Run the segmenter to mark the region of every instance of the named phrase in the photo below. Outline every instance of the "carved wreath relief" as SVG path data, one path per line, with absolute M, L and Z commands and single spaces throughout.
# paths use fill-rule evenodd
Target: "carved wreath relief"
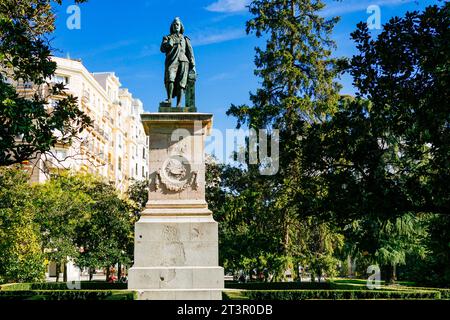
M 191 166 L 188 160 L 180 153 L 186 152 L 186 147 L 185 143 L 181 143 L 175 147 L 174 152 L 179 153 L 170 157 L 165 161 L 157 173 L 155 181 L 156 190 L 159 190 L 161 184 L 168 190 L 176 192 L 181 192 L 191 185 L 194 190 L 199 189 L 197 176 L 199 172 L 191 170 Z

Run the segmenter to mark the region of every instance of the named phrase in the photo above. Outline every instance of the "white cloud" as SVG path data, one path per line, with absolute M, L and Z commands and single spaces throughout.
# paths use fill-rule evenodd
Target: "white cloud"
M 242 38 L 246 36 L 246 32 L 240 28 L 238 29 L 232 29 L 223 31 L 218 33 L 212 32 L 204 32 L 197 34 L 193 34 L 191 41 L 194 46 L 202 46 L 211 44 L 224 42 L 228 41 Z
M 252 1 L 250 0 L 219 0 L 207 6 L 205 9 L 212 12 L 220 12 L 224 13 L 235 12 L 245 11 L 247 10 L 246 6 Z
M 332 16 L 341 15 L 354 12 L 361 11 L 365 12 L 370 5 L 389 6 L 395 6 L 413 2 L 416 0 L 346 0 L 341 2 L 333 0 L 328 0 L 326 3 L 327 5 L 322 12 L 322 16 Z

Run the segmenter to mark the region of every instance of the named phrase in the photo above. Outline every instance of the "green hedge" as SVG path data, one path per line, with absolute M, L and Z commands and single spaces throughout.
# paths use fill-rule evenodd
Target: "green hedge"
M 99 290 L 55 290 L 51 291 L 49 290 L 24 290 L 22 291 L 0 291 L 0 300 L 132 300 L 136 299 L 136 293 L 128 291 Z
M 307 290 L 316 289 L 332 289 L 332 284 L 329 282 L 320 282 L 322 283 L 314 282 L 261 282 L 238 283 L 236 282 L 225 282 L 225 288 L 230 289 L 255 290 L 298 290 L 303 289 Z
M 450 289 L 442 288 L 414 287 L 394 287 L 390 290 L 397 290 L 402 291 L 406 290 L 409 291 L 413 290 L 426 291 L 436 291 L 440 292 L 441 296 L 441 299 L 449 300 L 450 298 Z
M 1 290 L 15 291 L 28 290 L 68 290 L 75 289 L 74 285 L 73 283 L 57 282 L 59 283 L 54 282 L 50 283 L 23 283 L 9 284 L 1 286 Z M 80 283 L 81 285 L 81 290 L 127 290 L 127 283 L 110 283 L 98 281 L 84 281 Z
M 434 291 L 430 290 L 412 291 L 394 290 L 390 291 L 382 290 L 292 290 L 288 291 L 270 290 L 260 290 L 258 291 L 244 291 L 243 295 L 251 300 L 295 300 L 318 299 L 330 299 L 334 300 L 347 299 L 441 299 L 441 293 L 436 290 Z
M 441 299 L 450 300 L 450 289 L 434 289 L 440 292 L 441 294 Z

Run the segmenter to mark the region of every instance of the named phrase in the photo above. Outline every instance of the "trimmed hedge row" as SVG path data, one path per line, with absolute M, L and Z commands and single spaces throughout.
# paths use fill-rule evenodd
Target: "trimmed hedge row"
M 320 282 L 322 283 L 314 282 L 259 282 L 239 283 L 233 282 L 229 283 L 225 282 L 225 288 L 230 289 L 255 290 L 297 290 L 328 289 L 332 289 L 332 283 L 328 282 Z
M 101 300 L 133 300 L 137 298 L 135 292 L 126 291 L 100 290 L 26 290 L 21 291 L 0 291 L 0 300 L 60 300 Z
M 75 287 L 75 283 L 55 282 L 50 283 L 21 283 L 2 285 L 0 290 L 14 291 L 31 290 L 66 290 L 79 289 Z M 127 283 L 110 283 L 98 281 L 82 281 L 80 288 L 82 290 L 127 290 Z
M 410 291 L 395 290 L 391 291 L 381 290 L 291 290 L 287 291 L 273 290 L 260 290 L 258 291 L 244 291 L 243 295 L 251 300 L 296 300 L 319 299 L 330 299 L 334 300 L 347 299 L 437 299 L 437 300 L 441 299 L 441 294 L 438 290 L 432 291 L 433 290 Z
M 431 290 L 432 291 L 439 291 L 441 295 L 441 299 L 446 299 L 444 300 L 450 299 L 450 289 L 444 288 L 437 288 L 419 287 L 396 287 L 398 288 L 393 288 L 390 290 L 397 290 L 401 291 L 406 290 L 410 291 L 412 290 L 427 291 Z

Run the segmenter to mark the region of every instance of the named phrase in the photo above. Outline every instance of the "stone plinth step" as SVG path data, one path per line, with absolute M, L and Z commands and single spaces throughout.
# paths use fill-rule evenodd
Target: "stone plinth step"
M 129 278 L 128 289 L 133 290 L 207 290 L 222 290 L 224 287 L 224 270 L 220 267 L 132 267 L 129 271 Z
M 138 300 L 214 300 L 218 301 L 222 300 L 222 290 L 218 289 L 214 290 L 210 289 L 195 289 L 187 290 L 183 289 L 163 290 L 141 290 L 135 290 L 138 294 Z

